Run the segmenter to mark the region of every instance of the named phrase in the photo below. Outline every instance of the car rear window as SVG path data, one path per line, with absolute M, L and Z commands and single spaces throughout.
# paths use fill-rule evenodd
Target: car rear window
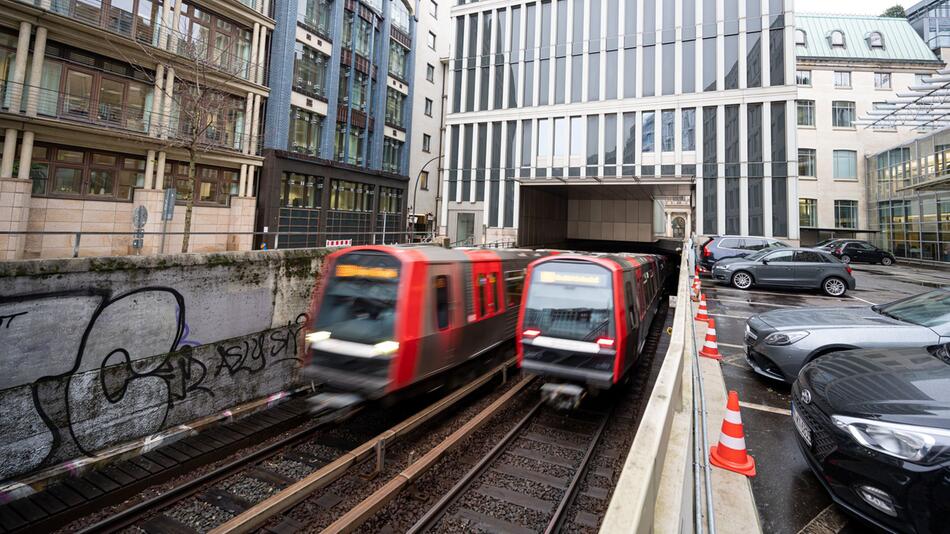
M 722 239 L 719 244 L 719 248 L 736 249 L 742 249 L 742 242 L 738 239 L 729 238 L 727 239 Z

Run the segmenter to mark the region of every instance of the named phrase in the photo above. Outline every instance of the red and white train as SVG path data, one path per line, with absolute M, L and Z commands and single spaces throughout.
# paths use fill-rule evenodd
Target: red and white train
M 371 399 L 428 387 L 447 378 L 443 374 L 492 351 L 514 338 L 526 268 L 533 261 L 555 253 L 525 250 L 449 249 L 430 246 L 359 246 L 336 251 L 327 257 L 324 272 L 324 283 L 315 291 L 310 313 L 312 323 L 305 336 L 308 357 L 301 374 L 337 389 Z
M 606 390 L 623 380 L 638 359 L 662 297 L 664 284 L 671 268 L 664 256 L 644 254 L 580 255 L 567 254 L 538 259 L 529 266 L 517 332 L 517 348 L 519 365 L 524 371 L 544 377 L 549 381 L 541 388 L 548 400 L 562 407 L 575 407 L 588 391 Z

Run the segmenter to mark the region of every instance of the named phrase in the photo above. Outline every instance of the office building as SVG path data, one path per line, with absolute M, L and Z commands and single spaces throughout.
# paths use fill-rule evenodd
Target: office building
M 186 202 L 195 197 L 191 231 L 216 234 L 191 236 L 189 252 L 250 249 L 250 237 L 254 216 L 254 184 L 262 159 L 259 154 L 259 115 L 268 95 L 264 69 L 267 38 L 274 25 L 267 1 L 222 2 L 214 0 L 130 0 L 124 3 L 95 0 L 0 0 L 0 133 L 3 137 L 0 167 L 0 231 L 44 233 L 0 235 L 0 259 L 169 252 L 180 252 L 182 236 L 146 236 L 140 242 L 131 235 L 135 208 L 144 206 L 148 215 L 143 232 L 183 232 Z M 175 189 L 173 219 L 162 221 L 164 189 Z M 194 182 L 189 176 L 189 152 L 195 152 Z
M 354 245 L 400 241 L 405 228 L 410 146 L 413 130 L 417 38 L 415 5 L 404 0 L 276 0 L 274 5 L 276 25 L 272 42 L 269 76 L 271 92 L 265 123 L 264 146 L 265 165 L 260 186 L 257 229 L 265 233 L 268 247 L 322 246 L 326 240 L 343 240 Z
M 488 242 L 516 238 L 523 245 L 555 244 L 574 239 L 649 241 L 665 233 L 679 201 L 693 195 L 691 229 L 700 234 L 735 233 L 798 238 L 795 102 L 794 21 L 791 2 L 766 0 L 541 0 L 537 1 L 461 2 L 451 7 L 451 45 L 441 225 L 453 242 Z
M 905 19 L 879 17 L 797 14 L 795 34 L 797 99 L 799 220 L 802 244 L 808 245 L 833 237 L 867 238 L 871 230 L 865 176 L 865 157 L 915 136 L 911 128 L 873 129 L 854 124 L 856 120 L 913 85 L 922 77 L 933 72 L 942 65 Z
M 926 44 L 942 61 L 947 62 L 950 57 L 950 0 L 923 0 L 906 9 L 907 19 Z

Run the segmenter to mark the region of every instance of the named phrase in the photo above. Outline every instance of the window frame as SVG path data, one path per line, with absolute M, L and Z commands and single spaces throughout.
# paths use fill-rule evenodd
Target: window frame
M 857 151 L 850 149 L 834 149 L 832 158 L 833 168 L 833 179 L 839 181 L 848 181 L 853 182 L 858 180 L 857 163 Z M 849 165 L 854 171 L 853 176 L 839 176 L 838 173 L 839 167 L 838 158 L 845 155 L 849 155 Z
M 856 103 L 853 101 L 832 101 L 832 128 L 849 129 L 855 129 L 854 121 L 856 120 Z M 839 112 L 842 112 L 850 110 L 850 119 L 847 124 L 841 123 L 840 124 L 837 116 Z
M 837 70 L 833 72 L 833 77 L 834 87 L 837 89 L 850 89 L 853 87 L 852 72 L 850 71 L 843 71 Z M 847 76 L 846 85 L 843 84 L 844 80 L 844 76 Z
M 808 127 L 812 128 L 816 127 L 816 101 L 809 99 L 797 99 L 796 102 L 797 122 L 797 126 L 802 127 Z M 807 122 L 802 122 L 802 117 L 811 119 Z
M 799 147 L 798 150 L 798 172 L 800 177 L 817 178 L 817 150 L 813 148 Z M 802 173 L 803 165 L 806 169 L 806 172 L 810 167 L 811 173 Z M 809 161 L 803 161 L 803 157 L 808 158 Z
M 888 90 L 892 89 L 893 82 L 892 81 L 892 72 L 874 72 L 874 85 L 875 89 L 880 90 Z M 884 81 L 887 81 L 885 86 Z
M 38 180 L 33 175 L 33 171 L 45 166 L 46 174 L 44 180 L 43 191 L 38 191 L 34 182 L 31 195 L 40 198 L 56 198 L 79 199 L 89 201 L 134 203 L 134 189 L 145 187 L 144 178 L 145 158 L 130 154 L 109 151 L 46 143 L 36 143 L 31 161 L 30 177 L 31 181 Z M 78 193 L 59 193 L 51 192 L 55 178 L 55 171 L 61 168 L 79 171 Z M 113 172 L 111 194 L 99 195 L 90 193 L 91 174 L 97 170 Z M 70 151 L 82 154 L 82 163 L 57 161 L 58 151 Z M 95 154 L 115 158 L 115 162 L 110 165 L 93 163 Z M 123 183 L 123 175 L 131 174 L 137 176 L 130 183 Z M 128 187 L 128 198 L 122 198 L 118 193 L 122 187 Z M 38 149 L 45 149 L 45 158 L 37 159 Z M 138 169 L 127 166 L 125 162 L 137 162 Z M 140 177 L 142 182 L 138 186 Z

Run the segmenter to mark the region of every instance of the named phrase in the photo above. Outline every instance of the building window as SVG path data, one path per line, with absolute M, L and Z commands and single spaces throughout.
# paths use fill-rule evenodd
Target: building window
M 394 40 L 390 40 L 389 55 L 389 73 L 394 76 L 402 80 L 407 80 L 408 76 L 407 71 L 409 50 Z
M 387 90 L 386 113 L 385 118 L 386 124 L 392 126 L 400 128 L 405 128 L 404 121 L 404 103 L 406 96 L 400 92 L 388 86 Z
M 876 72 L 874 75 L 874 84 L 876 89 L 891 89 L 891 73 Z
M 323 186 L 323 177 L 284 172 L 281 178 L 280 206 L 288 208 L 298 208 L 317 209 L 321 207 Z
M 807 35 L 805 31 L 801 29 L 796 29 L 795 36 L 795 44 L 799 46 L 807 46 Z
M 178 39 L 178 54 L 192 59 L 204 59 L 221 68 L 247 78 L 251 72 L 250 65 L 253 61 L 250 57 L 252 32 L 224 18 L 211 14 L 203 8 L 186 2 L 180 2 L 181 12 L 178 31 L 189 38 Z M 140 0 L 140 6 L 149 2 Z M 121 2 L 111 2 L 115 5 Z
M 195 173 L 198 195 L 196 202 L 200 204 L 227 205 L 229 196 L 238 194 L 238 181 L 239 175 L 237 171 L 221 168 L 198 165 Z M 176 201 L 183 202 L 190 200 L 193 194 L 192 183 L 188 176 L 188 164 L 184 162 L 166 163 L 166 176 L 170 176 L 176 190 Z
M 848 101 L 833 101 L 832 105 L 833 119 L 833 127 L 842 128 L 854 128 L 855 112 L 855 103 Z
M 298 0 L 298 22 L 316 31 L 316 33 L 329 37 L 330 17 L 332 0 Z
M 343 23 L 342 44 L 343 47 L 354 51 L 365 58 L 371 57 L 371 50 L 374 31 L 372 23 L 356 15 L 351 12 L 347 11 L 345 19 Z
M 682 109 L 682 151 L 695 151 L 695 124 L 696 112 L 695 108 Z
M 372 212 L 374 191 L 373 186 L 369 184 L 340 180 L 331 180 L 330 199 L 330 209 L 340 211 Z
M 433 115 L 433 100 L 429 99 L 430 98 L 425 98 L 424 108 L 424 112 L 426 116 L 432 117 Z
M 917 86 L 925 84 L 925 79 L 929 77 L 930 76 L 929 74 L 921 73 L 916 73 L 914 74 L 915 80 L 914 85 L 918 85 Z
M 430 31 L 427 38 L 428 45 L 430 49 L 435 50 L 436 48 L 436 34 Z
M 429 171 L 421 171 L 418 180 L 418 185 L 421 190 L 428 190 L 428 185 Z
M 884 48 L 884 39 L 882 34 L 877 31 L 873 31 L 868 34 L 867 39 L 868 46 L 871 48 Z
M 839 30 L 834 30 L 828 35 L 829 42 L 832 47 L 838 47 L 843 48 L 846 46 L 845 37 L 843 32 Z
M 851 88 L 851 71 L 834 71 L 834 86 L 837 88 Z
M 426 80 L 434 84 L 435 68 L 432 64 L 427 64 L 426 73 Z
M 642 153 L 653 152 L 655 148 L 654 133 L 655 112 L 651 111 L 646 111 L 642 113 Z
M 383 141 L 383 153 L 382 170 L 393 173 L 401 173 L 401 159 L 403 142 L 387 137 Z
M 132 201 L 133 187 L 144 187 L 144 175 L 145 161 L 141 158 L 112 153 L 93 151 L 83 149 L 41 145 L 36 145 L 33 152 L 30 171 L 30 176 L 33 181 L 32 192 L 33 196 L 62 196 L 100 200 Z
M 675 150 L 675 114 L 674 110 L 663 110 L 661 113 L 661 150 L 664 152 L 671 152 Z
M 380 186 L 379 191 L 379 203 L 378 212 L 383 213 L 397 214 L 402 212 L 402 204 L 403 190 L 395 188 Z
M 431 136 L 428 134 L 423 134 L 422 150 L 427 153 L 431 152 Z
M 335 138 L 335 159 L 344 163 L 355 165 L 363 165 L 363 141 L 364 133 L 363 129 L 351 124 L 349 130 L 349 136 L 347 136 L 347 128 L 345 123 L 338 123 Z
M 330 58 L 314 49 L 297 41 L 295 45 L 294 74 L 293 90 L 302 94 L 313 97 L 325 98 L 327 68 Z
M 349 102 L 352 108 L 362 111 L 367 111 L 367 105 L 369 97 L 367 86 L 369 79 L 367 75 L 359 71 L 355 71 L 351 87 L 349 79 L 352 71 L 349 67 L 341 68 L 339 83 L 339 95 L 342 95 L 340 99 L 341 103 L 345 103 Z
M 798 126 L 808 126 L 815 127 L 815 101 L 811 100 L 797 100 L 797 122 Z
M 835 179 L 850 180 L 857 180 L 856 160 L 857 151 L 849 150 L 833 150 L 833 176 Z
M 817 199 L 800 198 L 800 227 L 809 228 L 813 228 L 817 227 Z
M 811 86 L 811 76 L 812 74 L 810 70 L 796 70 L 796 82 L 798 86 Z
M 438 18 L 438 4 L 437 2 L 433 0 L 429 0 L 429 12 L 432 17 L 437 18 Z
M 322 134 L 323 120 L 323 116 L 295 107 L 291 107 L 291 116 L 289 142 L 289 150 L 295 152 L 304 154 L 316 157 L 320 155 L 320 146 Z
M 858 226 L 858 202 L 853 200 L 835 200 L 835 224 L 836 228 L 849 229 L 856 229 Z
M 407 35 L 410 33 L 410 14 L 405 4 L 400 1 L 392 1 L 391 18 L 392 26 Z
M 799 176 L 810 177 L 816 177 L 816 150 L 809 148 L 798 148 L 798 172 Z

